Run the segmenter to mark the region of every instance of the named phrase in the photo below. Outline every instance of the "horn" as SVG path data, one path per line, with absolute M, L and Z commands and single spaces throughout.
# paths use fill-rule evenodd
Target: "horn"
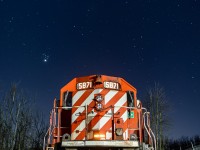
M 96 78 L 95 83 L 98 84 L 102 84 L 101 75 L 97 75 Z

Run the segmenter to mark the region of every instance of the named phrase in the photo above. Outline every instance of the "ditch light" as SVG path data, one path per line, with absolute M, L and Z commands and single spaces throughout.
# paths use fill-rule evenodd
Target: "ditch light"
M 101 133 L 96 131 L 96 133 L 94 130 L 94 134 L 93 138 L 96 140 L 105 140 L 106 137 L 104 133 Z

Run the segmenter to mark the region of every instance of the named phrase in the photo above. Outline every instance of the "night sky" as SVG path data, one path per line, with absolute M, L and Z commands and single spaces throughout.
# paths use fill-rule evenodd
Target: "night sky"
M 183 136 L 192 136 L 200 133 L 200 68 L 200 0 L 93 0 L 0 0 L 0 93 L 7 89 L 11 83 L 15 82 L 25 89 L 34 97 L 39 109 L 49 114 L 54 98 L 59 99 L 60 88 L 75 77 L 99 74 L 122 77 L 138 89 L 138 99 L 142 100 L 143 95 L 148 87 L 154 86 L 154 82 L 159 82 L 165 89 L 168 101 L 172 108 L 169 113 L 171 117 L 173 125 L 168 133 L 169 137 L 177 138 Z

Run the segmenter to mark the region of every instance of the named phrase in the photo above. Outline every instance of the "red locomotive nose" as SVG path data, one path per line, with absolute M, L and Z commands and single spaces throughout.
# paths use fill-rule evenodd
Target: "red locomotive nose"
M 149 113 L 143 111 L 142 103 L 137 98 L 137 90 L 135 88 L 122 78 L 103 75 L 92 75 L 83 77 L 75 78 L 60 89 L 60 100 L 54 102 L 54 106 L 51 113 L 50 126 L 48 132 L 48 142 L 46 146 L 47 150 L 52 148 L 59 149 L 65 148 L 66 149 L 95 149 L 99 148 L 118 149 L 140 149 L 142 144 L 142 148 L 146 148 L 152 145 L 153 141 L 151 137 L 151 130 L 149 124 Z M 148 144 L 144 143 L 149 140 Z M 148 122 L 148 125 L 144 124 Z

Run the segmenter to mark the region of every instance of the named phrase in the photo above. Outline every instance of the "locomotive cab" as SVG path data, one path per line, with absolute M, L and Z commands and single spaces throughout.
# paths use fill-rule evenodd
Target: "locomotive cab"
M 47 144 L 43 146 L 47 149 L 94 149 L 98 148 L 109 149 L 152 149 L 156 145 L 149 124 L 149 113 L 147 113 L 145 108 L 142 107 L 142 103 L 137 98 L 137 90 L 122 78 L 102 75 L 92 75 L 90 76 L 75 78 L 63 87 L 60 92 L 60 99 L 59 103 L 55 102 L 50 117 L 50 126 L 48 131 Z M 145 137 L 145 132 L 147 133 Z

